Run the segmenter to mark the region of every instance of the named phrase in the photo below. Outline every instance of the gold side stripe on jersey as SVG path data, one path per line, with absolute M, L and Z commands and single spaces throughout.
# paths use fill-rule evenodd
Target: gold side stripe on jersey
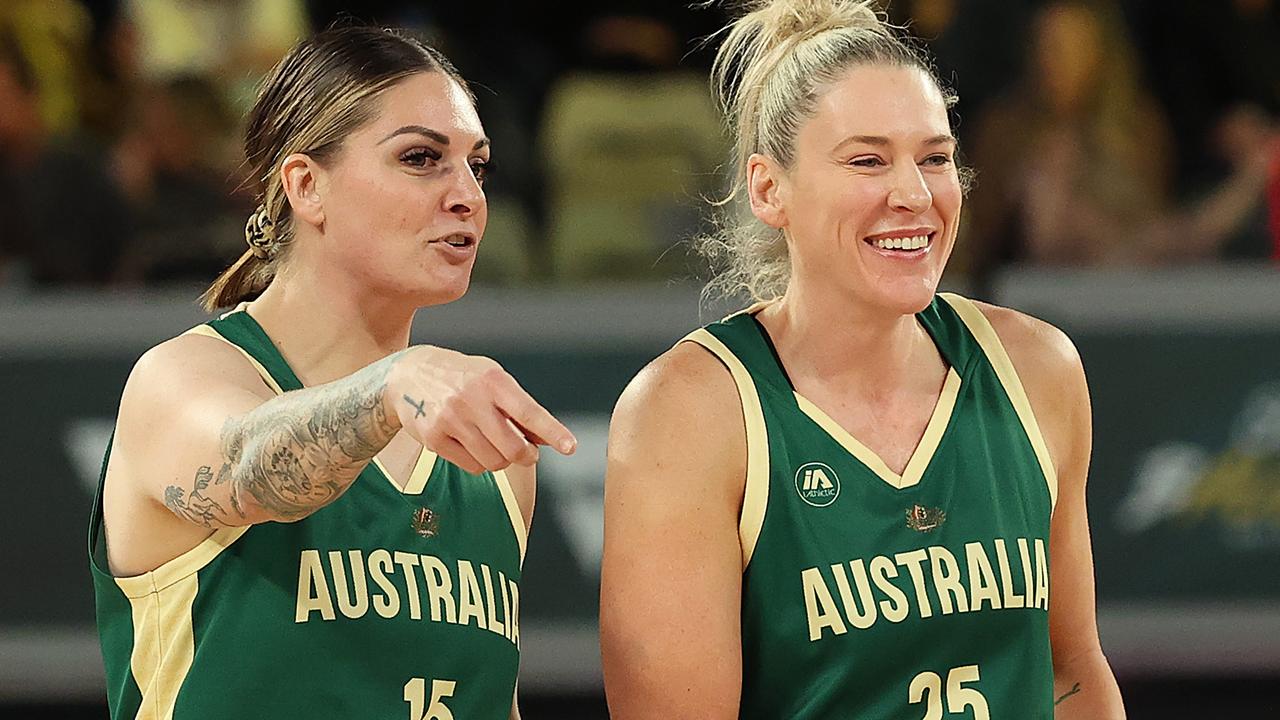
M 134 720 L 172 720 L 178 693 L 191 667 L 194 656 L 194 636 L 192 610 L 198 590 L 198 576 L 193 574 L 176 583 L 130 599 L 134 632 L 132 655 L 130 659 L 131 672 L 143 698 Z
M 739 532 L 744 572 L 749 564 L 762 529 L 768 500 L 769 468 L 769 452 L 767 431 L 757 389 L 747 369 L 732 351 L 706 329 L 700 329 L 686 336 L 681 342 L 689 341 L 699 344 L 714 354 L 730 371 L 738 390 L 746 429 L 747 465 L 742 512 L 739 521 Z
M 925 430 L 900 477 L 872 450 L 858 440 L 814 403 L 798 393 L 794 393 L 799 408 L 857 460 L 863 464 L 887 484 L 896 489 L 902 489 L 915 486 L 920 482 L 950 422 L 961 386 L 961 377 L 952 367 L 948 372 L 941 392 Z
M 266 384 L 278 395 L 284 394 L 281 387 L 261 363 L 244 349 L 224 337 L 211 327 L 203 324 L 186 331 L 183 335 L 199 335 L 213 338 L 223 341 L 238 351 L 245 357 L 258 373 Z
M 527 544 L 527 530 L 518 501 L 505 471 L 500 470 L 492 472 L 514 531 L 519 549 L 520 561 L 522 568 Z
M 219 528 L 192 549 L 165 563 L 156 569 L 136 576 L 113 578 L 125 596 L 133 600 L 158 592 L 165 591 L 170 587 L 193 576 L 217 557 L 222 551 L 240 538 L 251 526 Z
M 1021 381 L 1001 341 L 987 318 L 972 301 L 951 293 L 942 293 L 941 297 L 952 306 L 978 342 L 993 367 L 1015 410 L 1031 443 L 1047 483 L 1052 508 L 1056 507 L 1058 484 L 1056 472 L 1046 444 Z

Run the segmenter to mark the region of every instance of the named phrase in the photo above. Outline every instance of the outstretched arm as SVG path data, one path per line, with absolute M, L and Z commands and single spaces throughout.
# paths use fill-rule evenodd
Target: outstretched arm
M 472 473 L 536 461 L 536 442 L 553 443 L 559 451 L 572 451 L 572 435 L 491 360 L 431 347 L 417 347 L 392 355 L 342 379 L 324 385 L 273 396 L 234 349 L 212 338 L 184 336 L 154 349 L 140 361 L 125 391 L 110 475 L 117 474 L 184 520 L 208 528 L 302 519 L 340 497 L 368 463 L 402 428 L 424 445 Z

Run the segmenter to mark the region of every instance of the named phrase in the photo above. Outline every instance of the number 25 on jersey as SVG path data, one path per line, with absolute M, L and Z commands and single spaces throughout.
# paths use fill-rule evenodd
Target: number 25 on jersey
M 986 699 L 977 689 L 963 686 L 968 682 L 976 682 L 980 680 L 978 665 L 968 665 L 954 668 L 947 672 L 945 695 L 947 712 L 953 714 L 965 713 L 970 706 L 973 711 L 973 720 L 990 720 L 989 708 Z M 926 671 L 918 674 L 912 681 L 909 688 L 909 703 L 914 704 L 924 703 L 927 711 L 921 720 L 940 720 L 944 717 L 943 702 L 943 680 L 937 673 Z

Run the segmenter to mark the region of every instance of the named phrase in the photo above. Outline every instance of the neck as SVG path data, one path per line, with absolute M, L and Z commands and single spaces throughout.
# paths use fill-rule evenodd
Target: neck
M 922 365 L 939 357 L 933 342 L 913 314 L 894 314 L 847 296 L 841 296 L 835 289 L 809 286 L 793 282 L 782 299 L 762 317 L 793 379 L 800 377 L 840 387 L 882 391 L 907 385 L 919 375 Z
M 250 305 L 250 314 L 263 326 L 301 381 L 309 386 L 333 381 L 408 347 L 411 326 L 416 309 L 395 298 L 372 296 L 354 283 L 353 279 L 340 273 L 325 272 L 321 268 L 298 263 L 284 267 L 265 292 Z

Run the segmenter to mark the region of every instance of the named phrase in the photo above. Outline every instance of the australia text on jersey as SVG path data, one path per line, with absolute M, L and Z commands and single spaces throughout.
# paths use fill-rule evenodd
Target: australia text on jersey
M 985 543 L 971 542 L 964 544 L 964 571 L 957 557 L 947 547 L 936 545 L 888 556 L 878 555 L 865 562 L 861 557 L 825 568 L 809 567 L 800 572 L 810 641 L 872 627 L 881 618 L 897 624 L 913 613 L 924 620 L 936 615 L 932 599 L 937 601 L 937 615 L 995 610 L 1030 609 L 1049 610 L 1049 581 L 1045 540 L 1018 538 L 1012 544 L 999 537 L 991 543 L 996 561 L 993 565 Z M 1011 562 L 1010 545 L 1016 546 L 1016 560 Z
M 319 550 L 309 549 L 301 551 L 295 622 L 303 623 L 318 619 L 333 621 L 339 612 L 345 618 L 358 619 L 367 615 L 371 609 L 380 617 L 388 619 L 406 615 L 410 620 L 424 620 L 423 601 L 427 604 L 425 617 L 428 621 L 476 627 L 503 636 L 519 648 L 519 587 L 501 571 L 495 572 L 486 564 L 459 559 L 453 567 L 433 555 L 375 549 L 366 556 L 361 550 L 329 551 L 325 559 Z M 375 587 L 371 593 L 370 580 Z

